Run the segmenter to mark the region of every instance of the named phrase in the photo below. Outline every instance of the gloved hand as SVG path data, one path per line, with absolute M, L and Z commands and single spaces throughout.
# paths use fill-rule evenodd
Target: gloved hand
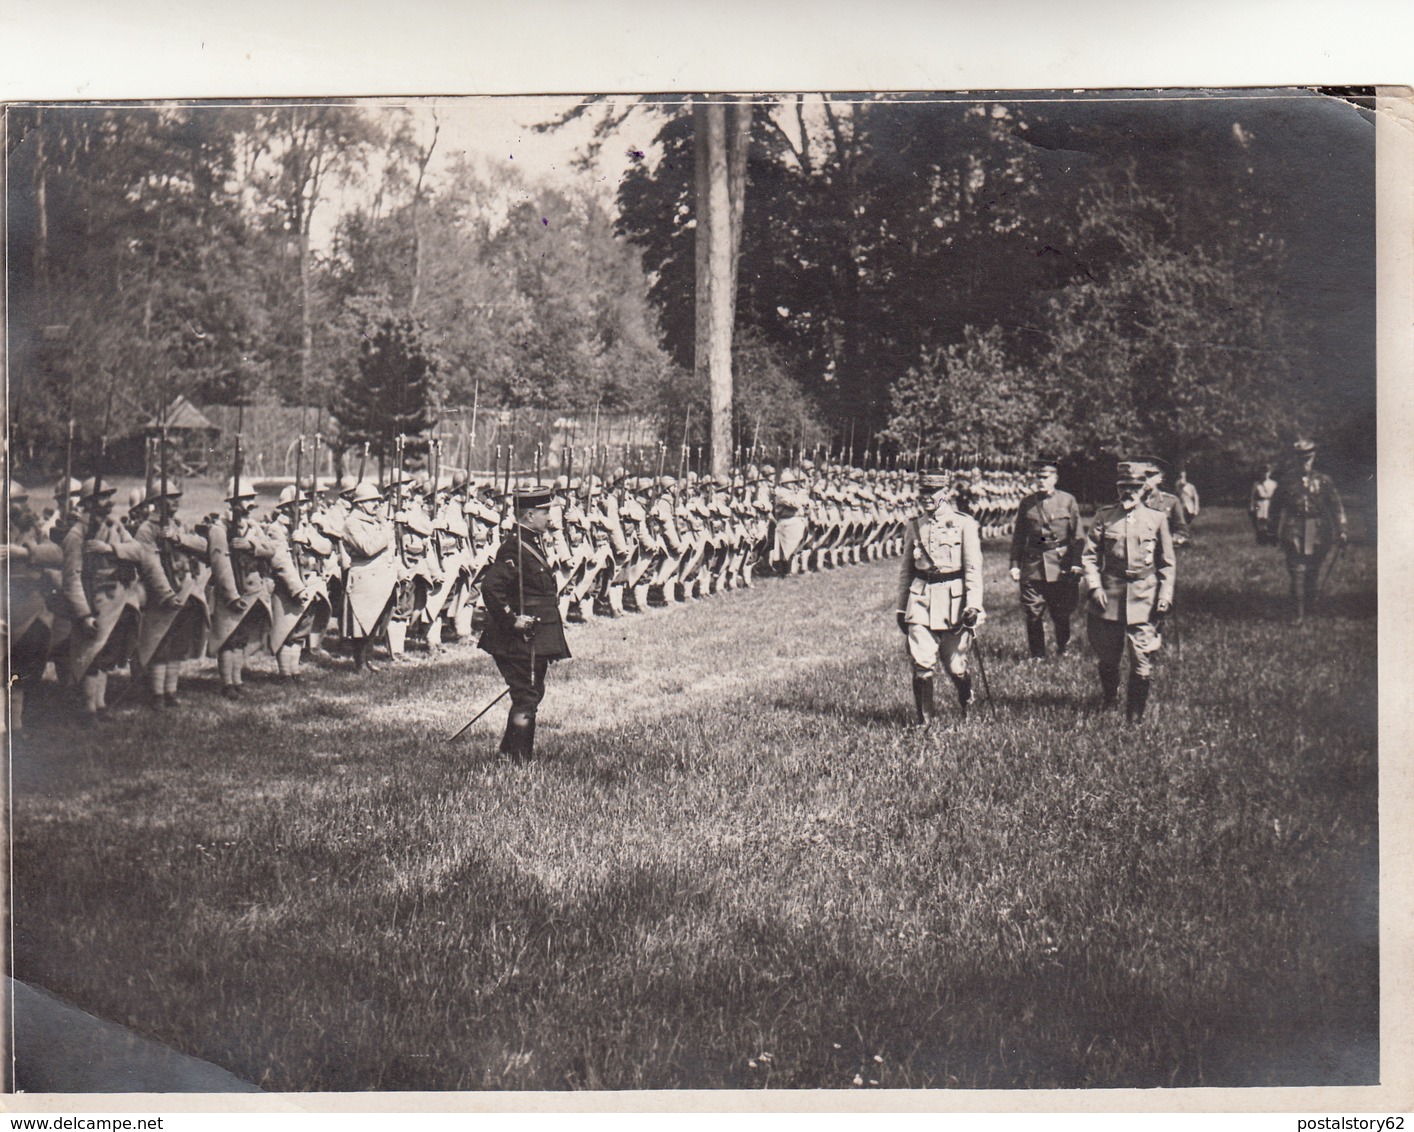
M 537 618 L 529 615 L 521 614 L 515 617 L 513 624 L 514 629 L 517 633 L 524 634 L 529 630 L 534 627 L 537 622 Z
M 985 612 L 980 607 L 966 607 L 962 613 L 962 621 L 965 626 L 975 629 L 980 627 L 985 624 L 986 620 Z

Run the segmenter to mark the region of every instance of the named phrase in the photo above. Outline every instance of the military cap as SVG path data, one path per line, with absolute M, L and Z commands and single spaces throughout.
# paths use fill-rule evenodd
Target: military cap
M 1116 484 L 1140 484 L 1144 483 L 1151 471 L 1151 465 L 1141 461 L 1123 461 L 1118 464 L 1116 470 Z
M 351 502 L 355 504 L 371 501 L 381 500 L 382 494 L 376 484 L 369 481 L 360 481 L 353 488 L 350 494 Z
M 1058 474 L 1059 470 L 1057 462 L 1047 458 L 1041 458 L 1033 461 L 1031 470 L 1037 474 L 1054 473 Z
M 951 472 L 944 469 L 935 469 L 928 471 L 920 472 L 918 478 L 918 485 L 921 490 L 929 492 L 954 489 L 957 484 Z
M 1167 463 L 1160 458 L 1148 455 L 1136 455 L 1124 462 L 1141 468 L 1146 475 L 1166 473 L 1168 467 Z
M 549 508 L 551 504 L 553 495 L 553 487 L 544 485 L 534 485 L 529 487 L 517 488 L 510 494 L 516 511 L 534 510 Z
M 1314 453 L 1317 447 L 1314 441 L 1308 437 L 1302 436 L 1293 441 L 1291 451 L 1295 454 L 1304 456 Z

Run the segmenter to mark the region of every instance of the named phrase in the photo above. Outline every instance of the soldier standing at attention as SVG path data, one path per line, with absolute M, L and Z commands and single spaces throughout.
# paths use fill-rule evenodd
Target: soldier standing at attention
M 1312 612 L 1318 595 L 1321 566 L 1333 544 L 1345 545 L 1348 538 L 1346 517 L 1338 491 L 1328 476 L 1313 469 L 1317 446 L 1310 439 L 1300 438 L 1292 446 L 1292 464 L 1282 475 L 1271 502 L 1271 525 L 1285 554 L 1293 603 L 1293 624 L 1303 625 L 1307 612 Z
M 545 694 L 545 679 L 549 662 L 570 657 L 560 617 L 556 578 L 541 540 L 549 525 L 553 489 L 537 487 L 512 494 L 517 523 L 514 529 L 506 534 L 481 586 L 488 620 L 478 646 L 492 656 L 510 691 L 511 705 L 499 752 L 519 761 L 529 760 L 533 754 L 537 709 Z
M 1165 512 L 1144 504 L 1142 494 L 1147 479 L 1144 465 L 1120 464 L 1117 474 L 1118 504 L 1099 511 L 1086 538 L 1081 559 L 1089 599 L 1088 640 L 1098 657 L 1103 710 L 1117 710 L 1121 663 L 1127 646 L 1131 657 L 1126 712 L 1129 722 L 1141 721 L 1148 700 L 1153 658 L 1162 642 L 1156 623 L 1171 607 L 1175 581 L 1175 563 L 1172 540 Z
M 928 725 L 934 717 L 934 674 L 940 658 L 954 685 L 964 718 L 973 699 L 973 687 L 966 660 L 976 628 L 984 621 L 981 541 L 977 521 L 955 509 L 956 486 L 950 473 L 941 471 L 921 474 L 919 483 L 922 514 L 906 523 L 896 616 L 899 628 L 906 635 L 913 676 L 913 691 L 919 727 Z
M 1048 611 L 1054 626 L 1057 656 L 1065 655 L 1071 632 L 1071 617 L 1078 602 L 1079 552 L 1084 538 L 1078 505 L 1073 495 L 1056 489 L 1058 470 L 1055 463 L 1043 460 L 1036 463 L 1037 490 L 1021 500 L 1013 533 L 1010 556 L 1010 577 L 1020 585 L 1020 599 L 1025 614 L 1028 651 L 1032 660 L 1046 659 L 1045 618 Z

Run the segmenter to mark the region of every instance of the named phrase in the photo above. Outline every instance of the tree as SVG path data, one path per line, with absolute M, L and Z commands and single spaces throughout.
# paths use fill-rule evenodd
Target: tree
M 425 325 L 413 315 L 393 315 L 374 301 L 359 303 L 356 312 L 359 341 L 357 375 L 341 388 L 333 410 L 339 423 L 340 442 L 344 448 L 368 443 L 371 451 L 382 459 L 392 455 L 398 436 L 418 436 L 436 424 L 435 405 L 438 392 L 439 361 L 428 339 Z

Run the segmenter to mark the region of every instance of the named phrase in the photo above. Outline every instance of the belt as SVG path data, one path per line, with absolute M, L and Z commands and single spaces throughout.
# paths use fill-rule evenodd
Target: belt
M 1104 576 L 1115 580 L 1128 581 L 1139 580 L 1153 576 L 1156 572 L 1154 568 L 1150 567 L 1140 570 L 1127 570 L 1123 572 L 1111 571 L 1104 571 Z
M 940 583 L 961 580 L 964 576 L 964 571 L 960 570 L 947 572 L 935 570 L 923 570 L 915 568 L 914 576 L 922 579 L 929 583 Z

